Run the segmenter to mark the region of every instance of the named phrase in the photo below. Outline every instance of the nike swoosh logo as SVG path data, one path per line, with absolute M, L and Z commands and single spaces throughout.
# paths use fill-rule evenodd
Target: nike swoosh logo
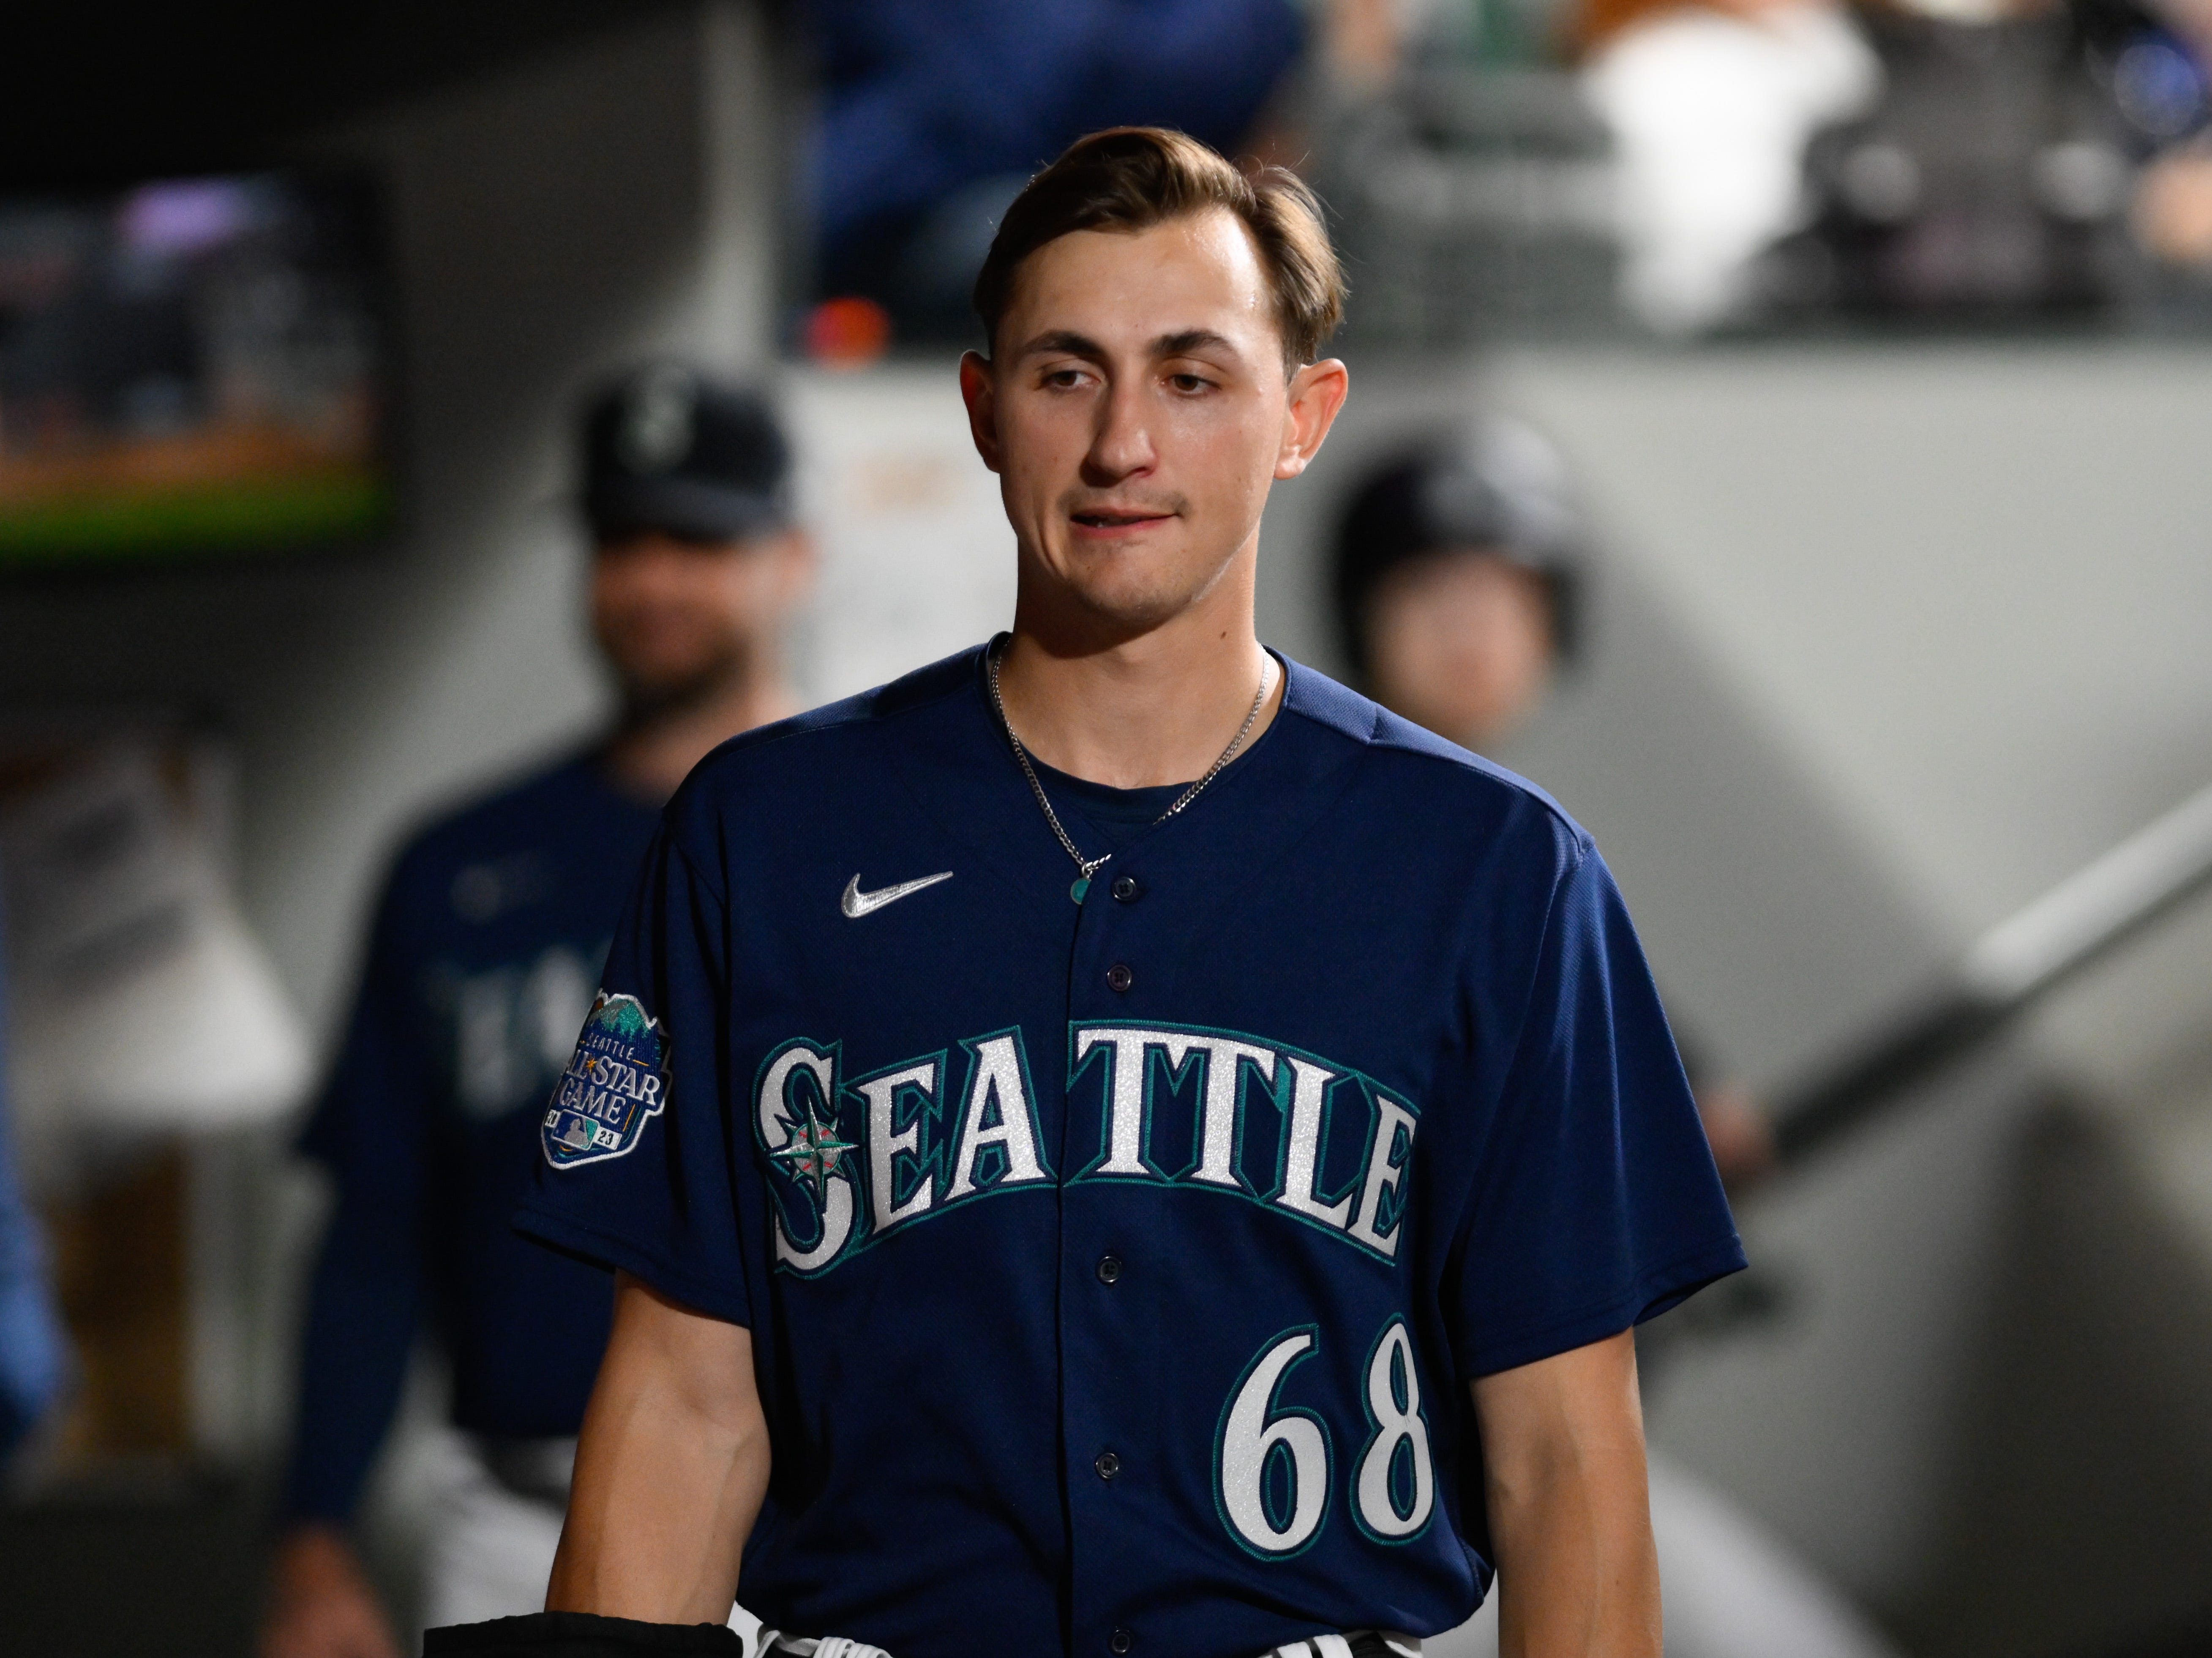
M 948 871 L 868 892 L 861 891 L 858 873 L 851 878 L 841 898 L 841 911 L 847 918 L 857 920 L 904 897 L 952 878 L 955 872 Z

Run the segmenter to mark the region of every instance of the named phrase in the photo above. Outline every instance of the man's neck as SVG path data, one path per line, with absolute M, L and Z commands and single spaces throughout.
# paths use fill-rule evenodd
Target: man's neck
M 1280 707 L 1283 674 L 1256 640 L 1247 589 L 1242 604 L 1200 605 L 1139 636 L 1107 642 L 1070 636 L 1077 631 L 1040 623 L 1037 605 L 1018 604 L 1015 627 L 1000 663 L 1000 688 L 1008 722 L 1024 746 L 1045 764 L 1078 778 L 1124 789 L 1194 781 L 1213 765 L 1250 714 L 1264 673 L 1267 695 L 1243 742 L 1255 742 Z
M 793 689 L 778 675 L 738 679 L 705 697 L 627 715 L 603 751 L 603 764 L 619 786 L 631 794 L 656 802 L 666 799 L 707 754 L 730 737 L 799 712 L 801 705 Z

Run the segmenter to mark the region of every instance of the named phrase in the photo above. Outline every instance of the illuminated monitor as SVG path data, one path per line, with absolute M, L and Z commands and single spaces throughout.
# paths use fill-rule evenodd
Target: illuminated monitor
M 208 556 L 281 553 L 374 537 L 392 521 L 396 492 L 388 459 L 391 389 L 378 216 L 368 182 L 356 176 L 266 173 L 153 182 L 103 198 L 0 198 L 0 572 L 173 562 Z

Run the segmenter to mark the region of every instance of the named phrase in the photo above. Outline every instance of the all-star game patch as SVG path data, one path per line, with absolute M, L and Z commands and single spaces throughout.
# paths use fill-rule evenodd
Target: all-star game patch
M 557 1170 L 592 1160 L 621 1157 L 635 1148 L 649 1119 L 660 1112 L 665 1102 L 666 1044 L 662 1029 L 634 996 L 599 993 L 567 1068 L 556 1088 L 542 1126 L 541 1138 L 547 1162 Z

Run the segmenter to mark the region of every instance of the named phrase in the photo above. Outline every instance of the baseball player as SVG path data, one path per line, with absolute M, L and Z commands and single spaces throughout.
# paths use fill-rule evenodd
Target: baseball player
M 1252 623 L 1259 525 L 1271 484 L 1304 470 L 1346 393 L 1344 365 L 1322 357 L 1342 290 L 1316 203 L 1286 174 L 1247 175 L 1182 135 L 1121 128 L 1078 142 L 1008 209 L 975 288 L 990 349 L 960 367 L 974 438 L 1017 531 L 1019 593 L 1011 634 L 875 691 L 726 744 L 672 801 L 573 1060 L 548 1105 L 525 1231 L 618 1272 L 614 1330 L 586 1422 L 547 1614 L 431 1633 L 431 1655 L 733 1652 L 723 1619 L 740 1583 L 773 1650 L 828 1655 L 1402 1653 L 1468 1617 L 1498 1572 L 1511 1653 L 1656 1655 L 1659 1628 L 1631 1329 L 1743 1260 L 1647 969 L 1606 868 L 1585 835 L 1538 791 L 1259 645 Z
M 437 1623 L 537 1610 L 556 1540 L 576 1430 L 606 1337 L 611 1310 L 605 1275 L 518 1240 L 507 1224 L 536 1151 L 538 1107 L 566 1060 L 662 803 L 699 756 L 727 736 L 798 708 L 780 664 L 781 626 L 805 584 L 811 555 L 786 513 L 787 446 L 766 404 L 672 363 L 636 372 L 592 404 L 584 424 L 582 508 L 596 544 L 588 574 L 591 626 L 622 694 L 619 723 L 605 739 L 429 826 L 400 853 L 380 902 L 345 1047 L 302 1144 L 334 1176 L 337 1202 L 311 1285 L 295 1438 L 263 1651 L 267 1658 L 379 1658 L 398 1651 L 343 1530 L 390 1422 L 417 1325 L 434 1329 L 452 1365 L 452 1415 L 466 1449 L 441 1503 L 427 1573 L 426 1612 Z

